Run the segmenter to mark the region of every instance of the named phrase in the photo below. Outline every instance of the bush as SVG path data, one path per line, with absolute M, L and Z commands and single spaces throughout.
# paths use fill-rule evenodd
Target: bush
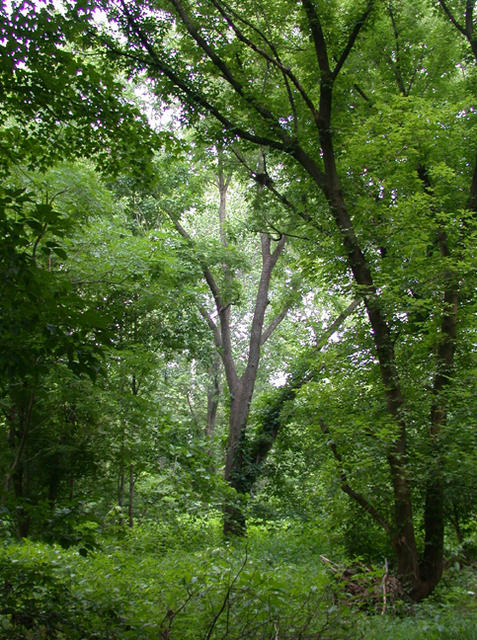
M 0 549 L 0 639 L 5 640 L 63 640 L 106 639 L 120 638 L 121 629 L 124 625 L 112 606 L 102 606 L 93 600 L 84 599 L 74 592 L 71 585 L 74 572 L 66 563 L 59 550 L 42 544 L 25 542 Z
M 122 537 L 102 541 L 101 550 L 91 550 L 84 558 L 79 552 L 83 547 L 63 549 L 42 543 L 9 544 L 0 549 L 0 640 L 270 640 L 275 637 L 284 640 L 420 640 L 476 640 L 477 610 L 475 575 L 472 570 L 451 572 L 427 602 L 390 615 L 391 606 L 386 607 L 386 615 L 373 615 L 373 606 L 361 606 L 381 583 L 383 570 L 374 570 L 351 580 L 360 587 L 357 599 L 341 597 L 334 580 L 319 557 L 323 549 L 317 527 L 301 528 L 294 522 L 278 524 L 272 529 L 260 523 L 251 527 L 248 539 L 228 543 L 218 542 L 218 523 L 182 518 L 180 533 L 170 524 L 122 530 Z M 383 610 L 382 592 L 378 591 L 378 612 Z

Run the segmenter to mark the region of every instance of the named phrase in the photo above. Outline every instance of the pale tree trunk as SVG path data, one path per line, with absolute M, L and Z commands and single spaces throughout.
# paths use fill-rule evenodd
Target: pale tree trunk
M 269 235 L 262 233 L 260 237 L 261 273 L 255 300 L 248 344 L 247 360 L 244 372 L 240 375 L 233 355 L 232 342 L 231 307 L 234 301 L 224 299 L 223 295 L 211 270 L 206 264 L 202 264 L 202 271 L 214 300 L 215 309 L 218 317 L 217 321 L 202 307 L 201 312 L 213 334 L 215 343 L 224 367 L 226 383 L 230 397 L 229 425 L 225 467 L 225 479 L 236 491 L 239 497 L 243 494 L 245 453 L 244 449 L 246 429 L 259 365 L 261 347 L 286 314 L 284 310 L 264 328 L 272 272 L 285 246 L 285 236 L 280 237 L 278 241 L 273 241 Z M 226 247 L 227 241 L 225 225 L 226 215 L 227 192 L 230 182 L 230 176 L 225 176 L 223 169 L 223 154 L 219 148 L 218 176 L 217 185 L 219 192 L 219 225 L 222 244 Z M 224 535 L 243 534 L 245 529 L 245 518 L 240 505 L 231 501 L 224 505 Z M 174 220 L 175 227 L 193 249 L 194 241 L 178 221 Z M 227 284 L 231 284 L 234 278 L 228 266 L 223 264 L 223 271 Z
M 121 422 L 122 426 L 121 433 L 121 440 L 119 456 L 119 466 L 117 480 L 117 498 L 119 510 L 119 523 L 122 527 L 124 520 L 123 510 L 124 506 L 125 484 L 125 443 L 127 426 L 125 418 L 121 416 Z M 124 393 L 124 388 L 121 383 L 121 393 Z
M 273 252 L 271 252 L 271 240 L 268 235 L 262 234 L 261 239 L 262 267 L 261 275 L 255 302 L 254 314 L 249 339 L 249 345 L 247 365 L 241 377 L 237 377 L 235 368 L 232 364 L 232 354 L 223 353 L 224 366 L 226 370 L 234 368 L 234 375 L 229 377 L 228 382 L 231 399 L 229 426 L 225 471 L 225 479 L 239 494 L 243 494 L 246 484 L 245 454 L 244 449 L 246 428 L 259 364 L 262 339 L 265 334 L 264 325 L 265 314 L 268 303 L 268 295 L 272 271 L 283 249 L 285 242 L 285 237 L 281 238 Z M 226 534 L 233 534 L 242 533 L 244 528 L 244 518 L 239 516 L 236 505 L 226 506 L 225 511 L 224 530 Z
M 123 441 L 121 445 L 120 462 L 120 466 L 118 476 L 118 495 L 119 517 L 119 522 L 122 526 L 124 522 L 123 514 L 125 486 L 125 478 L 124 455 L 124 445 Z
M 134 520 L 133 516 L 134 508 L 135 482 L 134 470 L 134 466 L 133 462 L 130 462 L 129 471 L 129 480 L 128 503 L 128 523 L 129 527 L 134 527 Z M 139 392 L 139 384 L 135 373 L 133 373 L 131 377 L 131 392 L 134 397 L 138 396 Z M 134 337 L 136 340 L 137 328 L 137 319 L 135 319 L 134 324 Z
M 119 519 L 120 525 L 125 525 L 125 511 L 126 483 L 128 477 L 127 511 L 128 515 L 127 520 L 129 526 L 132 527 L 134 523 L 133 517 L 134 497 L 135 482 L 134 471 L 134 466 L 131 460 L 131 452 L 126 450 L 126 438 L 128 430 L 128 422 L 123 418 L 122 423 L 121 442 L 118 474 L 117 487 L 117 492 L 119 511 Z M 136 375 L 132 373 L 129 387 L 132 395 L 137 396 L 139 392 L 139 384 Z M 135 338 L 136 336 L 137 326 L 135 321 L 134 326 Z M 125 390 L 121 387 L 122 393 Z

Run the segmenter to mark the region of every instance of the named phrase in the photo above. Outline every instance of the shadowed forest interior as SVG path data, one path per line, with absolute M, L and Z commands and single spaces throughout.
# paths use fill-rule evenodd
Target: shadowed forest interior
M 477 298 L 477 14 L 474 0 L 186 0 L 11 0 L 0 8 L 0 640 L 350 640 L 477 639 Z

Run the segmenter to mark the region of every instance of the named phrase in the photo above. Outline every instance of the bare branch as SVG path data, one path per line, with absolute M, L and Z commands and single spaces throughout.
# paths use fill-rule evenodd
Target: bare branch
M 216 346 L 220 348 L 222 345 L 221 336 L 217 325 L 214 321 L 210 315 L 202 305 L 199 305 L 199 312 L 208 325 L 212 331 L 214 335 L 214 339 Z
M 203 640 L 209 640 L 215 627 L 218 620 L 224 611 L 229 601 L 232 590 L 234 585 L 243 571 L 248 560 L 248 548 L 246 548 L 244 558 L 242 563 L 234 577 L 229 584 L 226 590 L 223 600 L 222 605 L 214 616 L 210 624 L 206 634 Z
M 186 388 L 185 393 L 189 409 L 192 419 L 192 420 L 197 431 L 199 431 L 199 424 L 192 402 L 190 396 L 190 390 Z
M 349 305 L 328 327 L 325 332 L 323 336 L 317 341 L 316 348 L 320 351 L 323 346 L 325 346 L 329 339 L 340 327 L 344 322 L 348 316 L 352 314 L 357 308 L 362 300 L 359 298 L 355 298 Z
M 353 83 L 353 87 L 360 96 L 370 105 L 372 104 L 372 101 L 371 100 L 359 86 L 355 83 L 354 85 Z
M 34 261 L 35 261 L 36 257 L 36 253 L 39 243 L 47 230 L 49 224 L 45 222 L 42 226 L 41 230 L 34 243 L 31 256 Z

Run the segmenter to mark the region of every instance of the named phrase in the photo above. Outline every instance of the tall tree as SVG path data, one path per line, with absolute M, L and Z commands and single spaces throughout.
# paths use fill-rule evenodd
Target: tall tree
M 386 530 L 395 549 L 398 572 L 415 600 L 430 594 L 442 574 L 443 531 L 443 472 L 445 456 L 439 441 L 446 424 L 458 337 L 458 316 L 466 309 L 458 263 L 468 252 L 468 229 L 473 227 L 471 212 L 475 211 L 474 143 L 470 142 L 473 118 L 467 104 L 468 88 L 459 74 L 456 46 L 445 64 L 441 55 L 430 59 L 440 37 L 449 42 L 443 26 L 422 2 L 412 8 L 420 12 L 424 32 L 402 3 L 378 3 L 373 0 L 330 3 L 280 0 L 260 7 L 253 1 L 237 3 L 218 0 L 191 3 L 184 0 L 141 4 L 120 0 L 103 5 L 124 34 L 127 44 L 114 37 L 100 36 L 110 57 L 138 71 L 146 70 L 158 94 L 182 101 L 184 116 L 194 125 L 204 113 L 213 116 L 215 123 L 209 127 L 210 138 L 267 148 L 277 162 L 268 170 L 261 166 L 252 172 L 256 180 L 290 205 L 300 219 L 310 225 L 310 233 L 332 233 L 342 246 L 335 244 L 329 262 L 340 267 L 343 289 L 350 288 L 350 279 L 364 301 L 375 361 L 380 375 L 384 406 L 392 426 L 385 453 L 393 495 L 393 509 L 388 520 L 364 496 L 356 497 Z M 424 544 L 420 555 L 414 520 L 414 488 L 419 479 L 410 475 L 409 462 L 414 452 L 410 445 L 413 420 L 404 364 L 406 356 L 415 353 L 431 366 L 428 375 L 420 377 L 422 407 L 428 407 L 423 437 L 430 449 L 423 490 Z M 441 3 L 447 16 L 473 47 L 473 3 L 467 3 L 463 20 L 452 13 L 456 7 Z M 425 225 L 427 236 L 420 246 L 400 227 L 415 209 L 414 224 Z M 405 257 L 406 275 L 394 288 L 388 279 Z M 451 129 L 455 138 L 450 155 L 441 134 L 443 128 Z M 420 304 L 433 319 L 431 328 L 416 311 Z M 431 296 L 427 284 L 429 269 L 435 276 L 436 288 Z M 385 172 L 379 172 L 380 155 L 387 159 Z M 377 42 L 386 54 L 376 61 Z M 264 256 L 269 262 L 273 255 L 264 243 Z M 421 119 L 423 104 L 432 117 Z M 279 188 L 287 176 L 287 194 Z M 356 132 L 361 134 L 362 150 L 357 145 Z M 429 145 L 429 140 L 438 140 L 441 147 Z M 448 91 L 456 98 L 449 107 Z M 226 313 L 217 296 L 219 313 Z M 374 148 L 373 158 L 362 152 Z
M 246 432 L 263 346 L 286 315 L 292 301 L 290 297 L 281 301 L 281 305 L 276 312 L 269 306 L 272 295 L 272 275 L 285 246 L 286 236 L 282 235 L 275 241 L 271 232 L 255 233 L 248 241 L 254 273 L 247 275 L 247 291 L 241 292 L 241 271 L 246 272 L 246 256 L 242 257 L 230 231 L 238 224 L 233 219 L 234 213 L 227 203 L 232 176 L 232 171 L 220 146 L 215 151 L 214 179 L 217 205 L 216 220 L 211 223 L 209 211 L 207 215 L 206 239 L 201 237 L 200 230 L 193 228 L 194 222 L 184 223 L 177 214 L 169 210 L 175 228 L 191 251 L 193 260 L 197 262 L 209 291 L 212 307 L 202 303 L 199 308 L 201 315 L 212 333 L 216 349 L 223 365 L 228 394 L 228 437 L 225 467 L 225 480 L 238 494 L 239 501 L 244 499 L 247 489 L 246 474 L 247 458 Z M 245 519 L 241 506 L 234 499 L 225 505 L 224 530 L 226 534 L 244 533 Z M 217 238 L 212 239 L 211 226 L 217 230 Z M 247 204 L 242 200 L 242 210 Z M 234 314 L 234 307 L 241 310 Z

